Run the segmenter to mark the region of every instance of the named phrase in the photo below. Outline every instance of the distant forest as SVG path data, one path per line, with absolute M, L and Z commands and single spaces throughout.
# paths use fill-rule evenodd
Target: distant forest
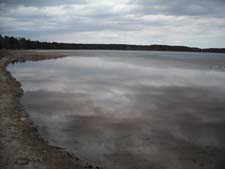
M 221 53 L 225 53 L 225 48 L 207 48 L 203 49 L 194 47 L 178 46 L 158 45 L 137 45 L 117 44 L 88 44 L 70 43 L 66 43 L 48 42 L 32 41 L 34 40 L 27 39 L 20 37 L 14 37 L 4 36 L 0 35 L 0 49 L 72 49 L 76 50 L 79 49 L 83 49 L 96 50 L 94 49 L 103 50 L 139 50 L 160 51 L 180 51 L 201 52 L 210 52 Z

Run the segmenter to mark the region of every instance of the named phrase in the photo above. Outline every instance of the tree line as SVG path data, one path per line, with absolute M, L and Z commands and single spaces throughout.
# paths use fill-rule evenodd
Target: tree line
M 140 50 L 161 51 L 180 51 L 201 52 L 208 52 L 225 53 L 225 48 L 213 48 L 203 49 L 194 47 L 180 46 L 159 45 L 137 45 L 117 44 L 89 44 L 69 43 L 45 42 L 35 41 L 21 37 L 4 36 L 0 35 L 0 49 L 75 49 L 73 50 L 80 49 L 86 49 L 93 50 L 97 49 L 102 50 Z

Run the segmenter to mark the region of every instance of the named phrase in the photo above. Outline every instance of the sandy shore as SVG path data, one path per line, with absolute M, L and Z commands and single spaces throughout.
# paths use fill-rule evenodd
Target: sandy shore
M 32 123 L 27 117 L 25 113 L 23 105 L 20 103 L 20 99 L 23 93 L 20 83 L 13 78 L 6 68 L 8 64 L 17 62 L 34 61 L 57 58 L 67 56 L 64 54 L 53 52 L 46 52 L 24 51 L 0 51 L 0 168 L 5 169 L 70 169 L 93 168 L 97 169 L 100 167 L 93 166 L 84 161 L 79 159 L 75 155 L 57 147 L 51 146 L 41 138 L 38 133 L 37 129 L 32 127 Z

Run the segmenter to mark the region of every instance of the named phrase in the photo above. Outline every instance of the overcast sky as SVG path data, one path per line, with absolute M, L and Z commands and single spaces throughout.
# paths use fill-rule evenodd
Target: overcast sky
M 35 40 L 83 43 L 115 43 L 138 44 L 157 44 L 180 45 L 203 47 L 225 47 L 225 0 L 62 0 L 0 0 L 0 34 L 14 36 L 21 36 Z

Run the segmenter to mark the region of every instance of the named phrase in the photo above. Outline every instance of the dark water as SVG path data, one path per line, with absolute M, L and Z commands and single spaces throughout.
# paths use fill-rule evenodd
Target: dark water
M 17 79 L 21 82 L 25 91 L 22 101 L 27 111 L 37 127 L 40 133 L 50 144 L 62 147 L 74 153 L 83 159 L 99 164 L 105 168 L 124 169 L 184 169 L 207 168 L 222 169 L 225 165 L 225 62 L 225 54 L 166 52 L 122 51 L 70 51 L 70 57 L 61 59 L 10 65 L 8 68 Z

